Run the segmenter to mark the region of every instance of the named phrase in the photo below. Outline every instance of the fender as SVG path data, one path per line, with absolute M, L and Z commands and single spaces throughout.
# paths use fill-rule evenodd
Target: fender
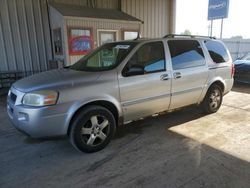
M 200 104 L 203 100 L 204 99 L 207 92 L 211 85 L 216 82 L 221 82 L 219 83 L 223 84 L 224 88 L 226 88 L 226 84 L 225 82 L 221 77 L 217 76 L 218 77 L 215 77 L 207 82 L 204 87 L 200 97 L 198 101 L 199 101 L 198 104 Z M 224 91 L 223 92 L 224 94 Z
M 67 119 L 64 125 L 64 127 L 63 129 L 66 134 L 71 120 L 76 112 L 82 107 L 90 103 L 98 101 L 103 101 L 111 103 L 115 106 L 118 112 L 118 116 L 121 117 L 123 116 L 122 109 L 121 105 L 120 104 L 117 99 L 112 96 L 108 95 L 105 95 L 101 96 L 97 96 L 86 99 L 84 99 L 80 101 L 76 101 L 76 102 L 72 104 L 67 113 L 68 114 Z

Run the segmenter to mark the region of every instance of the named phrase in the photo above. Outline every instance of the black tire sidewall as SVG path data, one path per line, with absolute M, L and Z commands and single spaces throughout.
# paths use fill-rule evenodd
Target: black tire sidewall
M 210 87 L 206 95 L 205 99 L 203 103 L 203 107 L 206 113 L 211 114 L 209 113 L 214 113 L 218 111 L 222 103 L 223 97 L 221 86 L 220 88 L 218 85 L 214 85 Z M 216 107 L 218 108 L 212 109 L 209 104 L 210 96 L 213 92 L 215 90 L 218 89 L 220 93 L 220 98 L 221 96 L 220 104 Z
M 89 153 L 98 151 L 104 148 L 110 141 L 114 135 L 115 134 L 116 126 L 116 122 L 113 114 L 107 109 L 103 107 L 99 106 L 89 106 L 79 113 L 73 121 L 71 126 L 70 133 L 70 140 L 73 146 L 79 150 L 83 152 L 87 152 Z M 110 124 L 110 128 L 109 133 L 104 141 L 104 142 L 99 145 L 95 146 L 90 146 L 84 143 L 82 139 L 81 130 L 83 125 L 94 115 L 99 115 L 104 116 L 108 120 Z

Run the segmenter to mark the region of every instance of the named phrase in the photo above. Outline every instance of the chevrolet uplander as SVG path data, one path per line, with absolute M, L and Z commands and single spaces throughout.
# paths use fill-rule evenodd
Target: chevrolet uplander
M 138 39 L 104 44 L 71 66 L 60 69 L 44 72 L 19 80 L 12 85 L 8 94 L 7 105 L 8 114 L 14 126 L 23 133 L 35 138 L 68 135 L 72 145 L 82 152 L 94 152 L 102 149 L 108 144 L 115 133 L 117 126 L 162 112 L 165 112 L 191 105 L 197 105 L 207 113 L 215 113 L 221 106 L 223 96 L 231 90 L 233 82 L 234 67 L 229 53 L 223 42 L 211 37 L 168 35 L 159 39 Z

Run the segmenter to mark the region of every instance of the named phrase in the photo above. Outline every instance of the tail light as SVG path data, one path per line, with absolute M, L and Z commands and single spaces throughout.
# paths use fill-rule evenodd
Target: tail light
M 233 78 L 234 77 L 235 69 L 235 64 L 233 62 L 232 67 L 231 77 Z

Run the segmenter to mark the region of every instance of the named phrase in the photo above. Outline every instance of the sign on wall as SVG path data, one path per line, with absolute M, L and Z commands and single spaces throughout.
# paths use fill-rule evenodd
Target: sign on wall
M 208 11 L 208 20 L 220 19 L 227 18 L 228 16 L 229 4 L 229 0 L 209 0 Z
M 72 55 L 85 55 L 89 53 L 93 48 L 93 40 L 91 36 L 79 36 L 75 37 L 71 37 L 69 40 L 69 54 Z

